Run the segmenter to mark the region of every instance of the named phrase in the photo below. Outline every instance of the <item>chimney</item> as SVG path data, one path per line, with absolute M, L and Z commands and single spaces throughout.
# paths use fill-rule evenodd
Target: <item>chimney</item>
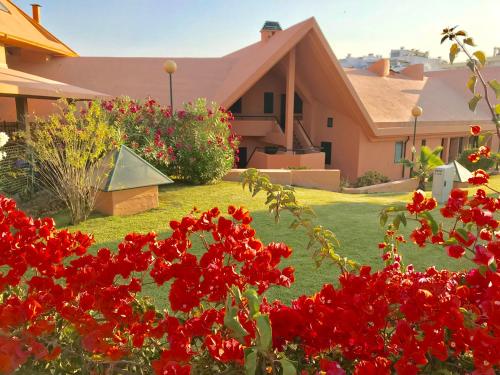
M 39 24 L 40 22 L 40 11 L 41 5 L 34 3 L 32 5 L 31 3 L 32 11 L 32 18 L 35 22 Z
M 382 77 L 388 76 L 390 72 L 390 60 L 386 58 L 384 58 L 377 61 L 368 67 L 368 70 Z
M 410 78 L 416 80 L 423 80 L 424 78 L 424 64 L 413 64 L 408 66 L 401 71 L 402 74 L 405 75 Z
M 283 30 L 282 29 L 279 23 L 280 22 L 273 21 L 265 21 L 264 25 L 260 31 L 261 35 L 261 41 L 265 41 L 269 39 L 276 33 Z

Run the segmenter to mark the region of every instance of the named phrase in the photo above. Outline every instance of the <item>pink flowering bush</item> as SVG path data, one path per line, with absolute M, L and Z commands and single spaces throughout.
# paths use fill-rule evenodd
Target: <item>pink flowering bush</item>
M 123 137 L 125 144 L 132 148 L 143 157 L 168 174 L 181 180 L 195 184 L 201 184 L 210 183 L 221 179 L 233 166 L 236 161 L 239 141 L 237 136 L 232 132 L 230 122 L 232 118 L 231 113 L 216 105 L 208 106 L 205 99 L 199 99 L 192 103 L 187 103 L 183 110 L 172 112 L 170 108 L 161 106 L 151 98 L 142 103 L 122 97 L 109 101 L 104 101 L 100 104 L 109 112 L 111 123 L 123 131 Z

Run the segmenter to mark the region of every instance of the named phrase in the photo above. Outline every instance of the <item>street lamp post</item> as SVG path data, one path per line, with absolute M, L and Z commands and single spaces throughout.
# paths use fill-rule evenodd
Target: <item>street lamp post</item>
M 411 156 L 412 165 L 410 169 L 410 177 L 412 177 L 413 173 L 413 163 L 415 159 L 416 148 L 415 147 L 416 139 L 416 135 L 417 119 L 422 115 L 423 111 L 423 110 L 420 106 L 417 106 L 413 107 L 411 112 L 414 119 L 413 137 L 412 146 L 412 158 Z
M 172 114 L 174 110 L 173 105 L 173 98 L 172 79 L 172 75 L 177 69 L 177 64 L 172 60 L 166 60 L 163 66 L 165 72 L 169 74 L 170 95 L 170 105 Z

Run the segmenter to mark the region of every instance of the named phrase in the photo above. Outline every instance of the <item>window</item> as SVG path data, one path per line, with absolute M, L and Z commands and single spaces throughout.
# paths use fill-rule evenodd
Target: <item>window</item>
M 330 142 L 321 142 L 321 151 L 325 153 L 325 164 L 329 165 L 331 164 L 332 148 L 332 143 Z
M 458 153 L 457 157 L 459 155 L 463 152 L 464 148 L 464 138 L 466 137 L 460 137 L 459 140 Z
M 421 142 L 421 146 L 426 146 L 426 139 L 422 139 Z
M 240 98 L 228 109 L 234 114 L 241 114 L 242 112 L 242 98 Z
M 6 6 L 1 2 L 0 3 L 0 11 L 4 11 L 5 12 L 10 13 L 10 12 Z
M 274 93 L 270 92 L 265 92 L 264 95 L 264 113 L 269 114 L 273 114 L 274 112 Z
M 239 168 L 246 168 L 247 164 L 247 147 L 239 147 L 238 158 L 239 156 L 238 167 Z
M 479 136 L 470 136 L 469 139 L 469 148 L 478 148 L 479 146 Z
M 294 114 L 302 114 L 303 112 L 303 102 L 299 95 L 296 92 L 294 95 Z
M 332 117 L 328 117 L 327 120 L 327 127 L 329 128 L 333 128 L 333 119 Z
M 404 142 L 402 141 L 395 143 L 395 147 L 394 162 L 396 163 L 400 163 L 403 161 L 404 157 Z

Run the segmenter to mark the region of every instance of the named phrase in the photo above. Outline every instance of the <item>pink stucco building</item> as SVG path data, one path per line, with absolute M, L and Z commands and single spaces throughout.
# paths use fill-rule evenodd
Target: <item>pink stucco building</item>
M 452 161 L 468 143 L 469 124 L 481 124 L 486 131 L 495 129 L 484 102 L 472 113 L 467 106 L 470 95 L 465 86 L 469 73 L 464 69 L 424 73 L 422 65 L 413 65 L 398 73 L 390 72 L 388 59 L 377 61 L 368 70 L 342 69 L 315 19 L 311 18 L 283 30 L 277 22 L 266 22 L 259 35 L 255 29 L 257 42 L 220 58 L 174 58 L 178 67 L 173 79 L 174 106 L 201 96 L 231 108 L 236 117 L 234 128 L 243 138 L 240 151 L 242 167 L 276 168 L 299 167 L 340 169 L 343 177 L 353 180 L 368 170 L 376 170 L 395 180 L 408 175 L 399 160 L 410 157 L 413 128 L 412 108 L 418 104 L 424 111 L 418 122 L 416 148 L 424 144 L 432 148 L 441 145 L 445 148 L 442 156 L 445 161 Z M 24 72 L 86 90 L 115 96 L 124 95 L 139 99 L 150 96 L 165 104 L 169 104 L 168 77 L 161 67 L 166 58 L 85 57 L 79 56 L 53 36 L 50 42 L 57 44 L 48 46 L 39 40 L 35 43 L 14 41 L 17 34 L 24 32 L 24 39 L 39 39 L 50 35 L 36 19 L 23 13 L 10 0 L 0 0 L 10 13 L 0 11 L 0 55 L 6 53 L 4 60 L 7 69 Z M 16 121 L 14 98 L 0 98 L 0 121 Z M 28 97 L 29 113 L 45 114 L 50 110 L 47 101 Z M 8 24 L 3 21 L 10 16 L 22 17 L 26 22 L 21 28 L 33 28 L 32 35 L 26 36 L 26 30 L 19 30 L 19 23 Z M 500 77 L 500 67 L 484 68 L 484 75 L 491 79 Z M 497 141 L 493 137 L 493 148 Z

